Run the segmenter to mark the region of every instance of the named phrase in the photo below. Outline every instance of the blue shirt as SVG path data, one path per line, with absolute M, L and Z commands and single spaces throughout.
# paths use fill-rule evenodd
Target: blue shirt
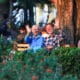
M 36 38 L 33 36 L 31 37 L 27 36 L 26 41 L 27 42 L 30 44 L 31 50 L 32 48 L 34 52 L 37 52 L 35 51 L 44 47 L 44 38 L 41 36 L 39 34 Z

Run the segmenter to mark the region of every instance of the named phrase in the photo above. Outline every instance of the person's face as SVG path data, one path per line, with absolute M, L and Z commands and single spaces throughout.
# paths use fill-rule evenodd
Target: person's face
M 19 31 L 20 33 L 24 33 L 25 31 L 21 29 Z
M 37 36 L 39 32 L 39 28 L 37 26 L 33 26 L 32 28 L 32 32 L 34 36 Z
M 53 33 L 54 28 L 50 25 L 47 25 L 46 28 L 46 32 L 50 34 Z

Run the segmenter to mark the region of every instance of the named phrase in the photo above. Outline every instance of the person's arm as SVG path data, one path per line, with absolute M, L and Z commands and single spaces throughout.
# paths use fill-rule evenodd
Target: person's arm
M 80 39 L 78 42 L 78 48 L 80 48 Z
M 47 46 L 46 47 L 47 50 L 51 50 L 55 48 L 51 45 Z
M 29 43 L 31 43 L 31 30 L 28 25 L 27 27 L 26 25 L 26 29 L 27 33 L 24 38 L 24 42 Z M 30 40 L 30 41 L 29 42 L 29 40 Z

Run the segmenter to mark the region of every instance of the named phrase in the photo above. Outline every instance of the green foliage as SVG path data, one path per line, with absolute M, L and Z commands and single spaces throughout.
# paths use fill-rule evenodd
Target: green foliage
M 68 75 L 64 76 L 61 80 L 78 80 L 78 78 L 74 76 L 70 75 Z
M 78 48 L 60 48 L 56 50 L 54 50 L 52 55 L 55 54 L 53 55 L 57 55 L 59 63 L 62 64 L 62 70 L 63 74 L 71 74 L 75 75 L 76 74 L 80 79 L 80 58 L 79 60 L 80 56 L 80 49 Z
M 13 47 L 12 48 L 13 44 L 8 40 L 5 40 L 4 36 L 1 35 L 0 38 L 0 63 L 2 61 L 2 57 L 5 56 L 4 58 L 8 56 Z
M 0 65 L 0 80 L 34 80 L 31 78 L 35 77 L 36 79 L 37 80 L 79 80 L 80 78 L 80 49 L 78 48 L 59 48 L 54 50 L 50 53 L 52 54 L 47 53 L 49 52 L 43 49 L 41 50 L 39 50 L 35 53 L 34 53 L 31 51 L 26 52 L 28 53 L 24 52 L 16 52 L 16 54 L 14 56 L 13 60 L 7 62 L 6 64 Z
M 8 0 L 0 0 L 0 3 L 3 3 L 7 1 Z

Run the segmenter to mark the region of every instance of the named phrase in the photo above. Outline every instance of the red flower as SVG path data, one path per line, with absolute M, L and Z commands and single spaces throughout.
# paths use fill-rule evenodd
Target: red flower
M 47 68 L 46 71 L 47 72 L 49 73 L 53 71 L 49 68 Z
M 32 80 L 37 80 L 36 77 L 37 76 L 32 76 Z

